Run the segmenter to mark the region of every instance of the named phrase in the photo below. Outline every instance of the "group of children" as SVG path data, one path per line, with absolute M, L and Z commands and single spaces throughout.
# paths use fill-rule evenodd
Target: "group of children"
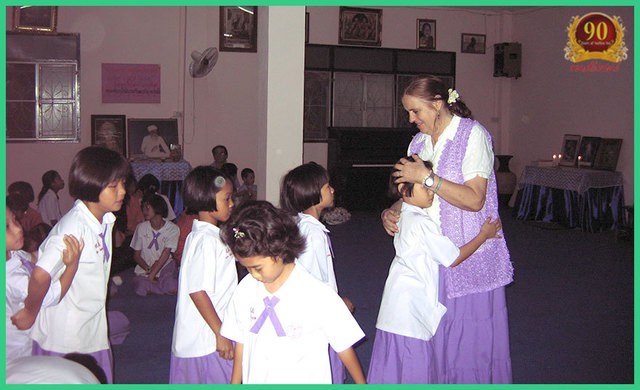
M 130 244 L 135 252 L 135 290 L 141 295 L 155 288 L 177 294 L 170 367 L 170 383 L 344 383 L 346 369 L 355 383 L 367 383 L 353 346 L 365 336 L 352 314 L 354 307 L 349 298 L 339 296 L 333 265 L 334 256 L 328 231 L 320 219 L 322 212 L 334 206 L 334 193 L 326 169 L 315 163 L 307 163 L 288 171 L 281 182 L 280 209 L 265 201 L 248 201 L 235 206 L 233 178 L 213 166 L 194 167 L 182 184 L 185 209 L 195 216 L 181 255 L 179 273 L 171 259 L 179 242 L 180 229 L 167 219 L 167 204 L 160 195 L 147 191 L 139 201 L 145 221 L 137 225 Z M 7 341 L 10 331 L 22 333 L 21 345 L 37 355 L 60 355 L 74 351 L 93 355 L 105 372 L 109 383 L 113 381 L 111 352 L 107 337 L 105 305 L 111 262 L 113 215 L 124 205 L 129 165 L 121 155 L 105 148 L 89 147 L 76 154 L 69 173 L 69 191 L 76 200 L 73 208 L 61 218 L 39 248 L 37 262 L 28 272 L 22 262 L 20 227 L 7 209 L 7 286 L 19 290 L 11 310 L 7 307 Z M 437 302 L 438 264 L 454 267 L 500 230 L 500 222 L 487 220 L 475 240 L 459 248 L 441 234 L 421 208 L 429 207 L 434 195 L 430 189 L 408 184 L 393 185 L 404 199 L 401 233 L 394 238 L 396 253 L 385 287 L 377 327 L 389 333 L 427 341 L 433 334 L 446 308 Z M 236 261 L 250 273 L 238 283 Z M 9 278 L 9 266 L 21 270 L 15 274 L 20 284 Z M 385 371 L 385 364 L 397 367 L 402 361 L 375 365 Z M 378 347 L 378 359 L 385 355 L 384 347 Z M 370 367 L 369 378 L 379 378 Z M 408 287 L 408 279 L 419 281 Z

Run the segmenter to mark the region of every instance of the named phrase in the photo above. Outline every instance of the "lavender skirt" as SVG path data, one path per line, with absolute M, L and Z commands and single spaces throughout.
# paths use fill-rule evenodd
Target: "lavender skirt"
M 377 330 L 368 372 L 368 383 L 418 383 L 471 384 L 512 383 L 512 378 L 508 323 L 505 288 L 501 287 L 488 292 L 474 294 L 452 299 L 445 297 L 444 272 L 440 272 L 440 301 L 447 309 L 433 338 L 427 341 L 402 336 Z
M 150 293 L 159 295 L 176 294 L 178 282 L 178 273 L 175 261 L 171 261 L 162 271 L 159 278 L 152 282 L 147 276 L 139 275 L 134 276 L 133 283 L 134 292 L 139 296 L 145 296 Z
M 345 380 L 345 368 L 337 352 L 330 347 L 329 348 L 329 354 L 330 364 L 332 376 L 332 384 L 344 384 Z
M 100 367 L 104 371 L 108 384 L 113 384 L 113 361 L 111 349 L 107 349 L 90 353 L 86 354 L 94 357 Z M 61 353 L 49 351 L 42 349 L 37 342 L 33 341 L 32 353 L 33 355 L 44 356 L 63 356 L 67 353 Z
M 108 330 L 109 340 L 112 345 L 118 345 L 122 344 L 130 332 L 130 322 L 126 316 L 122 312 L 114 310 L 107 311 Z
M 226 360 L 221 358 L 216 351 L 211 354 L 199 357 L 189 358 L 182 358 L 176 357 L 172 352 L 170 364 L 170 375 L 169 384 L 229 384 L 231 381 L 231 376 L 233 365 L 233 360 Z

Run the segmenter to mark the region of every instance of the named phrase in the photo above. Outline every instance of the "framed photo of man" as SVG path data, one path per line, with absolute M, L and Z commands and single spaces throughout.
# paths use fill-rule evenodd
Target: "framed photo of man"
M 486 35 L 482 34 L 475 34 L 461 33 L 461 52 L 464 53 L 481 54 L 485 54 L 486 48 Z
M 435 50 L 436 48 L 436 20 L 426 19 L 417 19 L 417 23 L 416 42 L 418 49 Z
M 52 32 L 56 32 L 57 24 L 57 6 L 13 6 L 13 26 L 14 30 L 21 31 Z
M 91 115 L 92 146 L 102 146 L 115 151 L 125 156 L 127 155 L 126 140 L 126 115 Z
M 130 160 L 153 159 L 159 159 L 163 160 L 171 157 L 171 145 L 179 145 L 178 124 L 176 118 L 136 118 L 127 120 L 127 132 L 128 156 Z
M 249 52 L 257 52 L 257 11 L 258 7 L 252 6 L 220 6 L 220 13 L 219 36 L 219 51 Z

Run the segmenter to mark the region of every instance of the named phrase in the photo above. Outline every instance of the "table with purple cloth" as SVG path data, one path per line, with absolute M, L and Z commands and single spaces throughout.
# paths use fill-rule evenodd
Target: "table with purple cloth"
M 146 159 L 130 162 L 136 181 L 146 174 L 153 174 L 160 181 L 161 185 L 160 192 L 166 195 L 170 200 L 173 206 L 176 216 L 180 215 L 183 209 L 182 194 L 182 183 L 188 173 L 192 170 L 190 163 L 185 160 L 174 161 L 168 160 L 163 161 L 161 160 Z
M 521 220 L 533 220 L 547 222 L 556 222 L 571 228 L 578 227 L 585 231 L 594 232 L 614 229 L 618 227 L 624 211 L 624 194 L 622 173 L 618 172 L 569 167 L 546 167 L 526 166 L 520 179 L 521 192 L 517 208 L 517 218 Z

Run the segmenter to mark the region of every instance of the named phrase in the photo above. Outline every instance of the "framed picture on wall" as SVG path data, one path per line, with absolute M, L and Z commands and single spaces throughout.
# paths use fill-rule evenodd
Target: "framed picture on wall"
M 179 145 L 178 123 L 176 118 L 133 118 L 127 120 L 127 134 L 128 156 L 130 160 L 151 159 L 166 159 L 170 157 L 172 146 Z
M 622 139 L 602 138 L 592 168 L 597 169 L 614 171 L 616 170 L 622 142 Z
M 105 147 L 118 152 L 125 156 L 127 155 L 126 140 L 126 115 L 91 115 L 92 145 Z
M 54 32 L 56 32 L 57 22 L 57 6 L 13 6 L 13 26 L 14 30 L 21 31 Z
M 583 167 L 592 167 L 601 141 L 601 137 L 581 137 L 580 147 L 578 153 L 578 166 Z
M 482 34 L 473 34 L 461 33 L 461 52 L 464 53 L 481 54 L 485 54 L 486 46 L 486 35 Z
M 578 154 L 578 149 L 580 141 L 581 135 L 565 134 L 563 140 L 561 152 L 561 157 L 558 165 L 569 166 L 575 166 Z
M 418 49 L 435 50 L 436 48 L 436 20 L 426 19 L 417 19 L 416 44 Z
M 253 6 L 220 6 L 220 12 L 219 35 L 219 51 L 250 52 L 257 52 L 257 7 Z
M 339 26 L 339 44 L 365 45 L 368 46 L 381 46 L 382 14 L 382 9 L 357 8 L 351 7 L 340 7 Z

